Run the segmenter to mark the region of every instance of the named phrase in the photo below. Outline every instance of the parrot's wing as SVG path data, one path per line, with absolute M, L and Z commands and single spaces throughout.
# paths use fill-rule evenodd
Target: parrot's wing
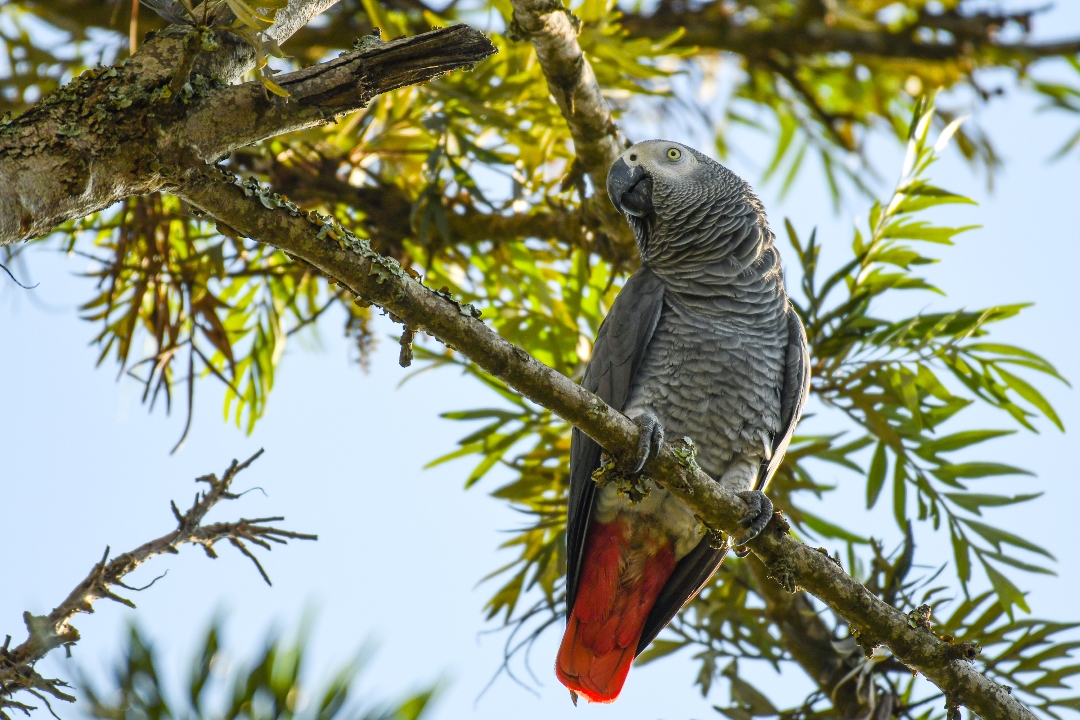
M 711 546 L 709 537 L 704 537 L 689 554 L 680 561 L 672 575 L 664 586 L 646 620 L 636 653 L 642 652 L 684 605 L 694 598 L 707 583 L 723 561 L 728 548 L 716 549 Z M 772 458 L 759 474 L 756 489 L 763 490 L 780 465 L 800 417 L 808 395 L 810 378 L 810 362 L 805 332 L 797 314 L 789 306 L 788 315 L 788 346 L 786 355 L 783 389 L 781 393 L 781 427 L 784 431 L 776 436 Z
M 808 397 L 810 384 L 810 360 L 805 330 L 794 308 L 788 307 L 788 344 L 786 353 L 784 382 L 781 398 L 781 431 L 774 439 L 773 454 L 763 472 L 759 472 L 758 482 L 755 489 L 764 490 L 781 464 Z
M 583 387 L 595 393 L 615 410 L 622 411 L 628 398 L 633 380 L 659 320 L 663 304 L 664 285 L 649 268 L 642 267 L 629 278 L 600 327 L 582 383 Z M 601 446 L 575 427 L 572 432 L 570 460 L 570 482 L 567 525 L 567 608 L 573 609 L 596 486 L 591 474 L 600 466 Z

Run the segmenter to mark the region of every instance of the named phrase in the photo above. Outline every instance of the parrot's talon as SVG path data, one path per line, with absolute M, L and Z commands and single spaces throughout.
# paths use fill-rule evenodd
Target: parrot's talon
M 737 548 L 735 552 L 738 557 L 744 557 L 749 550 L 744 551 L 740 549 L 760 534 L 768 523 L 774 512 L 774 507 L 772 502 L 762 491 L 743 491 L 737 494 L 750 508 L 749 512 L 738 522 L 747 529 L 742 536 L 734 540 L 733 544 Z
M 635 474 L 640 473 L 646 462 L 657 455 L 664 440 L 665 434 L 663 426 L 655 414 L 650 411 L 645 411 L 632 420 L 640 428 L 637 452 L 632 463 L 626 463 L 631 466 L 630 473 Z
M 751 553 L 751 549 L 746 546 L 741 546 L 733 549 L 734 555 L 739 558 L 744 558 Z

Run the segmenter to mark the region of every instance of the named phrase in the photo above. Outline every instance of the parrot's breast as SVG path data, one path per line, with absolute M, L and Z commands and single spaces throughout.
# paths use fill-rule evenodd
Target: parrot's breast
M 755 307 L 754 311 L 703 316 L 689 309 L 666 302 L 630 393 L 625 413 L 630 416 L 650 410 L 664 426 L 668 441 L 688 435 L 697 447 L 697 461 L 706 472 L 718 479 L 736 464 L 754 467 L 771 456 L 775 436 L 781 431 L 781 399 L 787 343 L 786 297 L 781 296 Z M 735 490 L 753 489 L 749 487 L 731 487 Z

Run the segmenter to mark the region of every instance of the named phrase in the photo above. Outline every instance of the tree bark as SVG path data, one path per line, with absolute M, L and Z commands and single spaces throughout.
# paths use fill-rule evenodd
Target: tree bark
M 98 211 L 128 196 L 159 191 L 169 170 L 214 162 L 237 148 L 288 132 L 332 122 L 341 115 L 361 107 L 378 94 L 406 85 L 423 82 L 455 69 L 470 66 L 496 51 L 487 38 L 477 30 L 461 25 L 384 43 L 374 42 L 330 61 L 276 78 L 276 82 L 292 94 L 288 99 L 268 94 L 259 81 L 231 86 L 214 79 L 234 74 L 238 67 L 233 54 L 245 54 L 228 31 L 217 31 L 211 36 L 173 26 L 159 35 L 128 61 L 117 66 L 86 73 L 0 129 L 0 246 L 39 236 L 63 222 Z M 199 54 L 196 70 L 176 93 L 171 89 L 173 73 L 185 52 Z M 219 47 L 213 52 L 202 51 L 203 42 Z M 313 11 L 327 3 L 309 3 Z
M 528 39 L 533 45 L 550 91 L 569 127 L 579 168 L 591 179 L 594 193 L 586 208 L 599 221 L 612 246 L 601 253 L 621 264 L 635 264 L 637 260 L 633 237 L 622 218 L 607 201 L 606 178 L 608 170 L 629 143 L 615 122 L 590 63 L 577 40 L 578 30 L 577 21 L 560 0 L 512 0 L 513 20 L 510 30 L 511 35 Z

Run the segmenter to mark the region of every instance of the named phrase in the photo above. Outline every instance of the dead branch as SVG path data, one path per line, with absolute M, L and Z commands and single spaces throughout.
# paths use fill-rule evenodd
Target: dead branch
M 243 463 L 233 460 L 220 479 L 214 473 L 197 478 L 196 483 L 206 483 L 207 489 L 197 493 L 191 508 L 182 513 L 174 502 L 170 507 L 178 525 L 173 531 L 109 560 L 109 547 L 87 576 L 62 603 L 43 617 L 24 612 L 28 638 L 14 649 L 9 649 L 11 636 L 0 649 L 0 719 L 11 720 L 5 710 L 18 710 L 28 714 L 34 707 L 11 699 L 16 692 L 27 692 L 48 704 L 48 696 L 72 703 L 76 699 L 61 689 L 69 687 L 63 680 L 46 678 L 37 673 L 33 666 L 50 652 L 61 646 L 69 648 L 80 639 L 79 632 L 69 623 L 78 612 L 92 613 L 94 601 L 108 599 L 135 608 L 130 600 L 115 593 L 113 587 L 143 591 L 155 582 L 141 588 L 127 586 L 122 579 L 145 562 L 158 555 L 178 553 L 180 545 L 193 544 L 201 546 L 210 558 L 216 558 L 215 544 L 223 540 L 229 541 L 254 563 L 261 576 L 269 584 L 269 578 L 258 560 L 245 545 L 244 540 L 270 551 L 271 543 L 286 544 L 289 539 L 316 540 L 318 536 L 279 529 L 266 523 L 283 521 L 283 517 L 247 519 L 203 525 L 202 522 L 211 509 L 221 501 L 240 498 L 230 489 L 236 476 L 251 465 L 264 451 L 260 450 Z

